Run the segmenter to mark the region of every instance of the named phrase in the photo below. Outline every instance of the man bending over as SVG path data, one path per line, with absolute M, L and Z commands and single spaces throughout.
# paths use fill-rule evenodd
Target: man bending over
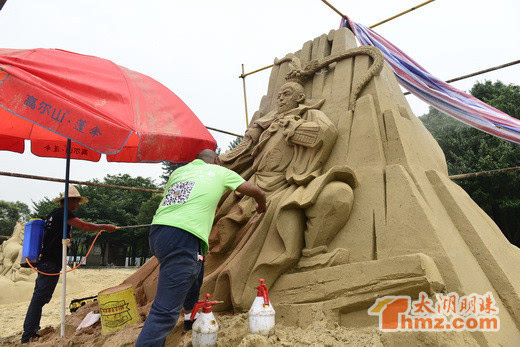
M 136 342 L 136 346 L 164 346 L 166 338 L 177 322 L 182 306 L 187 310 L 191 310 L 198 299 L 203 269 L 203 257 L 208 251 L 208 240 L 218 202 L 226 190 L 236 190 L 241 193 L 253 197 L 257 203 L 257 213 L 263 213 L 266 209 L 265 194 L 260 188 L 246 181 L 236 173 L 219 165 L 218 155 L 214 151 L 204 150 L 197 155 L 197 159 L 173 172 L 170 177 L 163 195 L 163 198 L 155 214 L 149 236 L 151 250 L 160 263 L 160 269 L 156 296 L 142 330 Z

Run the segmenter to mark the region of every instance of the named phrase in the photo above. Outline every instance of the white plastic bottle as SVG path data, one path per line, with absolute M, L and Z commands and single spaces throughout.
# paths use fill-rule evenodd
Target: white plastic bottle
M 209 301 L 210 293 L 206 294 L 206 300 L 199 300 L 192 310 L 191 318 L 192 322 L 198 310 L 202 307 L 202 313 L 197 318 L 192 327 L 192 343 L 194 347 L 203 347 L 216 346 L 219 326 L 213 313 L 211 307 L 222 302 L 220 301 Z
M 260 279 L 260 284 L 257 288 L 257 295 L 249 311 L 249 322 L 250 332 L 254 334 L 259 334 L 267 336 L 271 333 L 275 325 L 275 311 L 270 302 L 268 294 L 268 290 L 264 282 L 264 279 Z

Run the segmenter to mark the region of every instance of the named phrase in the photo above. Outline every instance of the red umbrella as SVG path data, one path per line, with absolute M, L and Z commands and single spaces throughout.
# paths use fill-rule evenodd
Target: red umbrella
M 23 153 L 25 139 L 31 140 L 31 149 L 34 155 L 49 157 L 66 157 L 65 148 L 67 138 L 75 142 L 72 148 L 71 158 L 98 161 L 101 153 L 107 154 L 107 161 L 130 162 L 191 161 L 200 150 L 208 148 L 215 149 L 216 141 L 185 103 L 166 87 L 149 77 L 117 65 L 106 59 L 53 49 L 41 49 L 23 50 L 0 49 L 0 140 L 0 150 L 8 150 Z
M 204 149 L 216 149 L 216 141 L 185 103 L 162 84 L 147 76 L 125 68 L 105 59 L 54 49 L 38 49 L 26 50 L 0 49 L 0 149 L 24 153 L 24 140 L 31 140 L 31 150 L 33 154 L 45 157 L 67 158 L 66 171 L 65 197 L 68 197 L 70 158 L 97 161 L 106 153 L 108 161 L 128 162 L 187 161 L 193 160 L 198 152 Z M 64 336 L 66 272 L 66 246 L 64 242 L 63 249 L 63 291 L 61 336 Z M 68 200 L 65 198 L 65 209 L 63 239 L 67 237 L 66 233 Z

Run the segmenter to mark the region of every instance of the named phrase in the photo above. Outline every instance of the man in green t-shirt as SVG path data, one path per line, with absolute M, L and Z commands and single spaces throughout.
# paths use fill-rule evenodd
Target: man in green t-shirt
M 198 154 L 196 160 L 176 170 L 171 174 L 159 206 L 153 219 L 149 239 L 152 252 L 160 262 L 159 278 L 156 296 L 142 330 L 136 342 L 136 346 L 163 346 L 167 337 L 177 322 L 182 306 L 188 311 L 192 309 L 198 298 L 203 276 L 203 256 L 208 252 L 208 240 L 218 202 L 226 190 L 235 190 L 256 200 L 258 214 L 266 211 L 265 193 L 258 187 L 246 181 L 236 173 L 219 165 L 218 155 L 214 151 L 204 150 Z

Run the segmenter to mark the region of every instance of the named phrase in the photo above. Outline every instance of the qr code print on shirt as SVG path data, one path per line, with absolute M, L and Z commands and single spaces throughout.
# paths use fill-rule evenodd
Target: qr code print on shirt
M 191 192 L 196 182 L 188 181 L 186 182 L 178 182 L 172 185 L 169 189 L 163 201 L 162 206 L 168 206 L 176 204 L 184 204 L 189 198 Z

